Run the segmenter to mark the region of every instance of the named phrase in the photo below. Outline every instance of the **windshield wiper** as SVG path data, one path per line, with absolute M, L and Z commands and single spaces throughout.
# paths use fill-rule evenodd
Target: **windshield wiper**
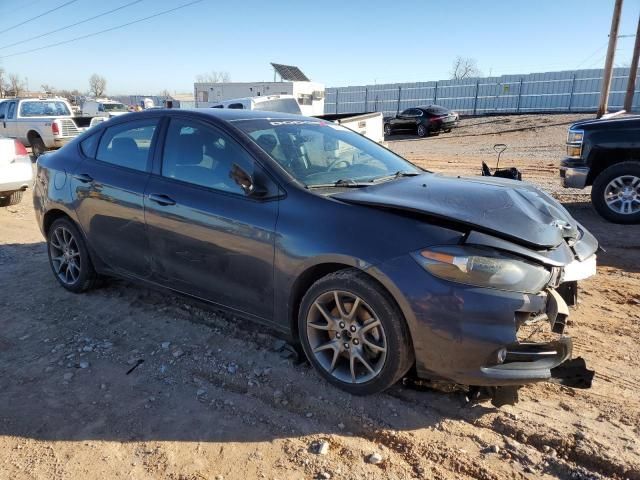
M 314 188 L 330 188 L 334 187 L 353 188 L 360 188 L 373 185 L 373 182 L 357 182 L 352 179 L 340 179 L 333 183 L 307 185 L 307 188 L 311 189 Z
M 387 180 L 391 180 L 403 177 L 410 177 L 420 175 L 420 172 L 398 171 L 393 174 L 375 178 L 370 181 L 375 183 L 382 182 Z

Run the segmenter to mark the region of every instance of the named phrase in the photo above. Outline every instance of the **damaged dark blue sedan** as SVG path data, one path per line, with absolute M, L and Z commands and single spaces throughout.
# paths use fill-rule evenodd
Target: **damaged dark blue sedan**
M 39 158 L 34 194 L 37 219 L 47 242 L 51 269 L 58 282 L 73 293 L 90 289 L 100 275 L 131 278 L 204 300 L 279 331 L 301 345 L 311 364 L 331 383 L 356 395 L 382 391 L 410 372 L 414 377 L 490 389 L 547 380 L 572 357 L 572 343 L 565 331 L 569 309 L 576 301 L 578 281 L 595 273 L 597 242 L 559 203 L 528 183 L 484 177 L 452 177 L 426 172 L 379 145 L 343 127 L 319 119 L 266 112 L 203 110 L 158 110 L 127 114 L 98 125 L 57 151 Z

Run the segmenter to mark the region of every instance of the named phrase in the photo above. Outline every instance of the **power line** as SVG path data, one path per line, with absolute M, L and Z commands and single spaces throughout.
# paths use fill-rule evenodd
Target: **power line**
M 29 42 L 36 39 L 71 28 L 80 24 L 88 22 L 107 15 L 115 12 L 138 3 L 142 2 L 144 0 L 136 0 L 116 8 L 100 14 L 85 19 L 63 27 L 32 37 L 9 44 L 1 46 L 0 45 L 0 49 L 12 47 L 20 44 Z
M 0 31 L 0 35 L 1 34 L 14 29 L 34 20 L 42 17 L 48 14 L 65 7 L 71 4 L 76 2 L 78 0 L 70 0 L 65 3 L 59 6 L 44 12 L 34 17 L 30 18 L 10 27 Z
M 130 22 L 106 29 L 71 39 L 23 51 L 1 56 L 0 58 L 7 58 L 26 54 L 41 50 L 63 45 L 95 36 L 104 33 L 116 30 L 166 14 L 201 2 L 204 0 L 195 0 L 186 4 L 170 9 Z

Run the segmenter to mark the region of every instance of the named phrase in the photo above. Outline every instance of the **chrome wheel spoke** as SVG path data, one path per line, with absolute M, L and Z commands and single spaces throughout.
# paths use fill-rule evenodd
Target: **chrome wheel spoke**
M 354 353 L 354 358 L 358 360 L 370 373 L 375 373 L 375 371 L 362 355 L 358 353 Z
M 309 325 L 315 328 L 322 330 L 335 330 L 335 320 L 320 303 L 317 300 L 313 305 L 320 313 L 324 319 L 327 323 L 326 327 L 315 323 Z
M 365 346 L 372 350 L 376 352 L 380 352 L 381 353 L 386 352 L 386 348 L 385 346 L 381 346 L 369 340 L 370 339 L 363 338 L 363 342 Z
M 360 334 L 363 335 L 368 332 L 374 328 L 379 327 L 381 326 L 381 322 L 378 320 L 373 319 L 373 321 L 364 325 L 360 331 Z
M 342 303 L 338 292 L 334 290 L 334 299 L 336 307 L 341 318 L 347 318 L 347 314 L 343 304 Z
M 326 350 L 330 349 L 333 350 L 339 350 L 338 342 L 337 342 L 333 340 L 318 346 L 313 349 L 313 352 L 316 353 Z
M 353 304 L 352 305 L 348 315 L 347 318 L 351 322 L 354 318 L 360 305 L 361 299 L 358 297 L 356 297 Z

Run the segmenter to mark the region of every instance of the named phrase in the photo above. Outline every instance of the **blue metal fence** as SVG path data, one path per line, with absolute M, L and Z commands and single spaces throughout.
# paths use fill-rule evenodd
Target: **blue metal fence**
M 351 113 L 378 111 L 390 116 L 409 107 L 428 104 L 438 104 L 463 114 L 474 115 L 493 113 L 518 113 L 555 111 L 560 112 L 588 112 L 597 110 L 603 74 L 603 69 L 584 70 L 538 73 L 454 80 L 408 83 L 385 84 L 328 88 L 325 94 L 325 113 Z M 615 68 L 609 98 L 609 111 L 620 110 L 623 106 L 629 68 Z M 633 110 L 640 109 L 640 98 L 637 89 L 633 104 Z

